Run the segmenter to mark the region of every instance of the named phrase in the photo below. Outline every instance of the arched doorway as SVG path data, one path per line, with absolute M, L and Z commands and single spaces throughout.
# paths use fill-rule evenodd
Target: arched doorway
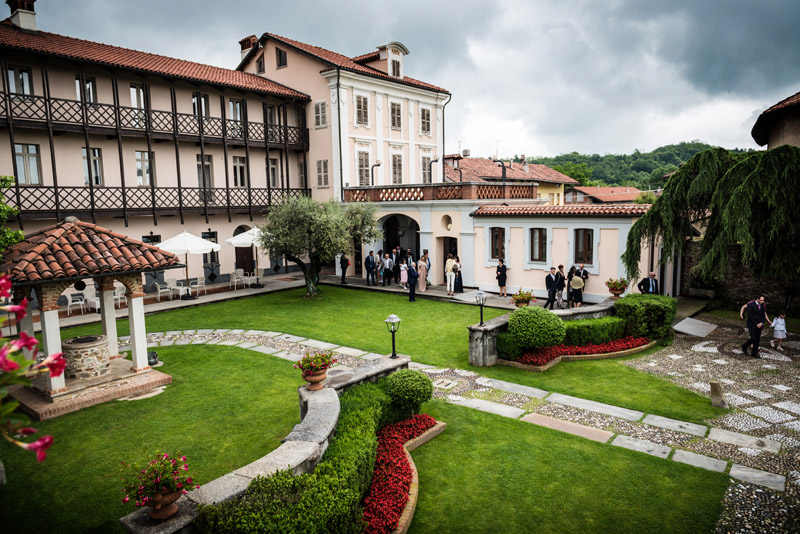
M 235 269 L 242 269 L 246 273 L 252 273 L 255 269 L 254 253 L 252 245 L 249 247 L 235 247 Z M 233 237 L 252 229 L 249 226 L 241 225 L 234 230 Z
M 415 220 L 405 215 L 399 214 L 393 214 L 383 219 L 382 227 L 384 232 L 383 251 L 387 252 L 398 246 L 404 251 L 410 248 L 415 258 L 418 258 L 421 253 L 420 244 L 419 226 Z

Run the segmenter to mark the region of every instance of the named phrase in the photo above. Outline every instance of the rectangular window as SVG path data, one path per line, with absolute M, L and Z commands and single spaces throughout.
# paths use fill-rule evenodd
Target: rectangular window
M 234 187 L 247 187 L 247 162 L 246 157 L 236 156 L 232 157 L 233 169 Z
M 213 188 L 213 177 L 212 156 L 206 154 L 204 159 L 201 154 L 196 154 L 197 167 L 198 187 L 208 189 Z
M 103 186 L 102 159 L 101 149 L 97 148 L 91 148 L 91 167 L 93 182 L 93 186 Z M 82 147 L 82 151 L 85 185 L 89 185 L 89 167 L 87 164 L 87 156 L 86 147 Z
M 154 180 L 154 153 L 149 153 L 146 151 L 135 151 L 137 183 L 138 186 L 148 186 L 155 185 Z
M 75 79 L 76 91 L 76 99 L 81 100 L 85 97 L 85 102 L 89 104 L 97 103 L 97 97 L 96 80 L 92 77 L 84 77 L 84 84 L 82 90 L 80 76 L 76 75 Z
M 531 248 L 530 255 L 530 261 L 537 262 L 546 262 L 546 250 L 547 230 L 544 228 L 532 228 L 530 231 L 530 244 Z
M 575 263 L 593 264 L 593 229 L 575 229 Z
M 505 259 L 505 228 L 493 227 L 490 229 L 491 237 L 491 255 L 492 259 Z
M 426 135 L 430 135 L 431 131 L 431 109 L 421 108 L 420 111 L 420 129 L 421 133 Z
M 402 107 L 400 103 L 390 103 L 391 115 L 391 128 L 398 130 L 402 129 Z
M 319 128 L 327 126 L 327 117 L 326 102 L 317 102 L 314 107 L 315 119 L 315 127 Z
M 269 174 L 270 186 L 274 188 L 278 187 L 278 158 L 269 158 L 269 167 L 268 172 Z
M 401 154 L 392 154 L 392 184 L 403 184 L 403 163 Z
M 304 162 L 297 162 L 298 172 L 298 177 L 299 183 L 301 188 L 307 188 L 308 186 L 306 179 L 306 174 Z
M 24 95 L 29 96 L 33 94 L 31 69 L 23 67 L 8 67 L 7 72 L 9 87 L 9 93 L 17 95 Z
M 423 156 L 421 159 L 421 163 L 422 167 L 421 172 L 422 182 L 427 184 L 431 183 L 431 157 L 427 156 Z
M 555 193 L 548 193 L 548 203 L 551 205 L 556 205 L 556 197 Z
M 360 151 L 358 154 L 358 180 L 359 186 L 364 187 L 370 185 L 370 165 L 369 154 L 368 152 Z
M 139 109 L 145 109 L 145 97 L 144 86 L 141 84 L 131 84 L 130 87 L 131 107 Z
M 276 56 L 277 68 L 287 67 L 287 55 L 286 51 L 276 48 Z
M 204 267 L 219 263 L 218 252 L 212 250 L 211 252 L 203 254 L 203 261 Z M 218 243 L 217 232 L 201 232 L 201 238 L 216 243 Z
M 267 105 L 267 123 L 270 125 L 274 125 L 276 124 L 275 115 L 275 106 L 271 105 Z
M 317 183 L 318 187 L 329 187 L 328 166 L 328 160 L 317 160 Z
M 39 145 L 31 144 L 14 144 L 18 176 L 17 177 L 17 183 L 21 185 L 42 185 L 41 174 L 41 166 Z
M 142 242 L 146 244 L 156 245 L 160 243 L 161 243 L 162 239 L 161 240 L 161 235 L 154 235 L 150 235 L 142 236 Z
M 263 74 L 265 71 L 265 67 L 263 54 L 257 59 L 256 64 L 256 68 L 257 74 Z
M 368 126 L 369 124 L 368 104 L 369 100 L 366 96 L 362 96 L 358 95 L 360 96 L 356 96 L 356 126 Z
M 237 121 L 241 121 L 243 117 L 243 101 L 238 99 L 229 99 L 229 110 L 228 119 Z
M 400 61 L 396 60 L 392 60 L 391 63 L 392 76 L 397 78 L 401 77 L 400 66 Z
M 196 93 L 192 95 L 193 113 L 195 116 L 199 116 L 202 111 L 202 116 L 206 117 L 210 116 L 209 95 L 201 93 Z

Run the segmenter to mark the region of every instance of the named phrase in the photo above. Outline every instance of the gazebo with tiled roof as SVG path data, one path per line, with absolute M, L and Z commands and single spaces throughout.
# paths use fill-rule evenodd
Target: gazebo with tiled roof
M 183 267 L 178 257 L 155 246 L 147 244 L 93 224 L 82 222 L 74 217 L 67 217 L 63 223 L 48 227 L 26 236 L 24 240 L 6 249 L 0 271 L 9 274 L 13 284 L 15 303 L 19 303 L 34 291 L 39 305 L 44 354 L 61 352 L 58 299 L 69 286 L 83 279 L 92 278 L 101 292 L 100 306 L 103 334 L 107 336 L 109 354 L 116 356 L 119 352 L 114 301 L 114 282 L 118 281 L 125 286 L 130 325 L 132 370 L 138 372 L 149 370 L 144 315 L 142 272 Z M 60 377 L 48 378 L 46 393 L 52 397 L 67 390 L 63 373 Z M 33 319 L 30 313 L 20 321 L 19 329 L 33 336 Z

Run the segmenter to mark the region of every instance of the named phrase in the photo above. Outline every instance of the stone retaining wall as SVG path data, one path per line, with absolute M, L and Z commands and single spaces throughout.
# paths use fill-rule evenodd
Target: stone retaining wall
M 177 532 L 192 532 L 198 506 L 219 503 L 242 496 L 253 478 L 257 476 L 267 476 L 288 468 L 295 475 L 312 472 L 321 459 L 335 430 L 340 410 L 339 395 L 348 388 L 362 382 L 373 382 L 399 369 L 408 368 L 408 358 L 393 359 L 382 359 L 327 379 L 324 383 L 328 386 L 316 392 L 309 391 L 303 386 L 298 389 L 300 401 L 301 421 L 282 441 L 282 445 L 265 456 L 247 465 L 220 477 L 181 497 L 177 502 L 180 511 L 171 518 L 163 521 L 153 521 L 148 517 L 149 508 L 139 509 L 119 520 L 130 532 L 140 534 L 167 534 Z
M 499 333 L 507 330 L 509 313 L 508 313 L 485 322 L 483 326 L 476 324 L 469 326 L 469 363 L 474 366 L 482 367 L 495 365 L 497 361 L 496 338 Z M 599 318 L 612 315 L 614 300 L 608 299 L 600 303 L 585 307 L 560 310 L 553 310 L 553 313 L 565 321 L 574 320 Z

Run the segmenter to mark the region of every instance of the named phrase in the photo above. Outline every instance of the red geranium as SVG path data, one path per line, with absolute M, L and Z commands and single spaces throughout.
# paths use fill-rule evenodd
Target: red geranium
M 542 366 L 560 356 L 571 355 L 581 355 L 602 354 L 622 351 L 646 345 L 651 341 L 646 337 L 635 338 L 631 336 L 628 336 L 620 339 L 600 344 L 591 344 L 580 346 L 557 345 L 542 348 L 522 355 L 517 361 L 524 364 L 536 366 Z

